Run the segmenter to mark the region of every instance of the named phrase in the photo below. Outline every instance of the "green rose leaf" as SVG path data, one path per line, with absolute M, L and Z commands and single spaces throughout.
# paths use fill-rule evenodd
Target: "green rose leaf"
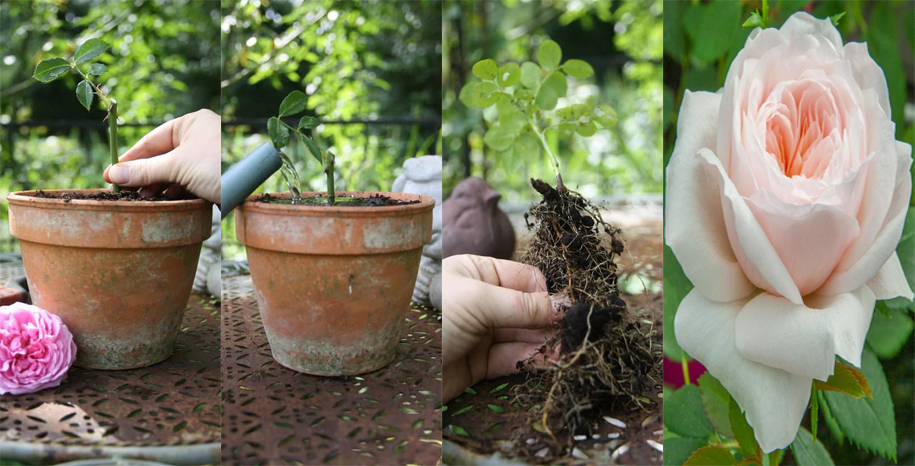
M 73 57 L 75 63 L 83 63 L 92 60 L 104 52 L 108 48 L 108 44 L 102 40 L 97 38 L 93 38 L 86 41 L 78 47 Z
M 820 390 L 840 392 L 856 398 L 866 397 L 871 398 L 871 392 L 867 380 L 860 370 L 852 366 L 836 361 L 834 369 L 834 374 L 828 378 L 827 382 L 815 381 L 816 388 Z
M 738 442 L 744 455 L 750 457 L 756 454 L 757 450 L 757 444 L 754 429 L 749 425 L 744 412 L 740 408 L 736 401 L 730 396 L 728 417 L 730 422 L 730 426 L 735 438 Z
M 723 447 L 715 445 L 711 445 L 697 449 L 687 460 L 682 466 L 699 466 L 716 465 L 725 466 L 738 464 L 737 460 L 730 451 Z
M 307 95 L 301 91 L 292 91 L 282 102 L 279 109 L 279 117 L 283 117 L 293 115 L 304 111 L 307 103 Z
M 33 78 L 41 82 L 50 82 L 67 73 L 72 68 L 68 61 L 62 58 L 56 57 L 43 60 L 37 65 L 33 75 Z
M 879 358 L 884 359 L 895 357 L 905 345 L 913 331 L 913 321 L 903 309 L 889 309 L 884 301 L 878 301 L 876 307 L 882 312 L 875 312 L 866 338 L 867 342 Z
M 703 407 L 707 416 L 717 431 L 724 436 L 728 438 L 735 437 L 730 427 L 729 412 L 730 395 L 720 382 L 707 372 L 698 378 Z
M 541 68 L 536 64 L 530 61 L 522 63 L 520 68 L 521 74 L 520 81 L 523 86 L 532 89 L 536 89 L 538 86 L 543 76 Z
M 288 143 L 289 135 L 288 130 L 277 117 L 271 117 L 268 121 L 268 134 L 274 146 L 277 150 L 282 149 Z
M 87 80 L 83 80 L 78 83 L 76 90 L 76 94 L 79 101 L 87 110 L 90 110 L 94 95 L 93 90 L 90 84 Z
M 511 146 L 515 138 L 515 134 L 506 128 L 501 126 L 496 126 L 489 129 L 484 136 L 484 143 L 491 148 L 498 151 L 506 150 Z
M 309 129 L 313 129 L 320 125 L 320 121 L 316 118 L 312 116 L 303 116 L 300 120 L 297 127 L 300 130 Z
M 830 16 L 829 18 L 834 27 L 838 27 L 840 21 L 842 17 L 844 17 L 846 13 L 845 11 L 835 15 Z
M 699 438 L 707 438 L 714 432 L 714 428 L 706 416 L 702 405 L 700 388 L 695 385 L 686 385 L 665 397 L 663 408 L 663 421 L 668 430 L 682 437 Z
M 663 352 L 669 358 L 675 361 L 680 361 L 685 357 L 685 353 L 678 345 L 674 331 L 674 319 L 681 300 L 692 290 L 693 286 L 686 276 L 671 249 L 665 244 L 663 248 L 663 261 L 665 265 L 662 279 L 663 283 L 663 328 L 667 329 L 663 334 Z
M 896 252 L 901 264 L 910 288 L 915 289 L 915 207 L 909 206 L 904 223 L 903 233 L 897 246 Z M 915 313 L 915 302 L 909 300 L 904 297 L 899 297 L 885 301 L 887 308 L 891 310 L 907 310 Z
M 492 81 L 496 79 L 499 73 L 499 66 L 493 59 L 485 59 L 474 64 L 472 71 L 475 76 L 483 80 Z
M 582 79 L 590 77 L 594 75 L 594 71 L 590 64 L 582 60 L 576 59 L 571 59 L 562 64 L 562 70 L 567 74 L 575 78 Z
M 521 73 L 520 67 L 514 63 L 509 63 L 504 65 L 503 65 L 498 74 L 497 81 L 501 86 L 505 87 L 512 86 L 519 81 Z
M 694 452 L 706 445 L 705 441 L 699 439 L 678 437 L 665 433 L 663 444 L 664 451 L 663 460 L 663 465 L 680 466 L 684 464 Z
M 873 398 L 864 398 L 856 399 L 838 392 L 821 392 L 829 410 L 844 434 L 846 439 L 859 447 L 891 459 L 895 460 L 897 444 L 893 403 L 886 378 L 879 361 L 873 351 L 865 345 L 861 363 L 861 371 L 868 381 Z
M 799 466 L 825 466 L 834 464 L 828 452 L 820 441 L 814 438 L 810 432 L 802 426 L 798 431 L 797 435 L 791 446 L 792 451 L 796 461 Z
M 540 109 L 545 110 L 550 110 L 556 107 L 559 97 L 564 97 L 567 91 L 567 85 L 565 77 L 562 73 L 558 73 L 554 72 L 547 77 L 538 90 L 535 98 L 535 102 Z
M 471 93 L 471 102 L 474 107 L 483 108 L 487 108 L 496 103 L 497 103 L 502 95 L 499 91 L 498 87 L 495 83 L 489 82 L 479 82 L 473 89 Z
M 538 50 L 538 61 L 540 66 L 550 71 L 554 70 L 559 64 L 561 60 L 562 54 L 560 46 L 554 41 L 548 40 L 541 44 Z
M 307 136 L 303 136 L 302 139 L 305 145 L 309 152 L 318 162 L 322 164 L 324 163 L 323 156 L 321 150 L 317 144 L 312 138 Z
M 763 27 L 763 22 L 759 12 L 755 11 L 755 12 L 751 13 L 750 17 L 741 25 L 744 27 Z
M 94 63 L 87 69 L 87 74 L 97 76 L 102 74 L 106 72 L 107 68 L 105 64 L 99 63 Z

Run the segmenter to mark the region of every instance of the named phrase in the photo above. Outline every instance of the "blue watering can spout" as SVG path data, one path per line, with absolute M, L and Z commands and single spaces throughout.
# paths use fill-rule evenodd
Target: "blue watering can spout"
M 245 201 L 245 199 L 282 166 L 282 161 L 279 153 L 273 145 L 269 142 L 261 145 L 239 162 L 228 169 L 221 177 L 221 214 L 223 219 L 236 207 Z

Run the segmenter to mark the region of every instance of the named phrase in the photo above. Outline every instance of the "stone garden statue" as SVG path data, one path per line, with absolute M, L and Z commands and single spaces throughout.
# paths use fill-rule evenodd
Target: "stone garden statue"
M 438 156 L 425 156 L 407 159 L 403 167 L 403 174 L 396 179 L 391 191 L 423 195 L 433 198 L 436 202 L 433 212 L 433 232 L 431 241 L 424 246 L 417 279 L 413 295 L 413 301 L 425 305 L 434 307 L 440 310 L 442 305 L 441 282 L 442 258 L 442 158 Z

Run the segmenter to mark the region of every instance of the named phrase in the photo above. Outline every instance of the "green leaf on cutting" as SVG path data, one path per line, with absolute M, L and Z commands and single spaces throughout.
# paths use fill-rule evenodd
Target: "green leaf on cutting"
M 521 66 L 521 72 L 520 81 L 523 86 L 530 89 L 536 89 L 538 86 L 543 76 L 542 74 L 541 67 L 532 62 L 524 62 Z
M 538 50 L 538 61 L 541 67 L 549 71 L 553 70 L 559 65 L 562 55 L 561 47 L 555 41 L 547 40 L 541 44 Z
M 663 444 L 664 451 L 663 458 L 663 464 L 666 466 L 682 466 L 696 450 L 706 445 L 704 440 L 674 436 L 665 432 Z
M 86 41 L 78 47 L 73 57 L 75 63 L 83 63 L 92 60 L 108 49 L 108 44 L 102 40 L 97 38 L 93 38 Z
M 561 73 L 555 72 L 549 75 L 541 84 L 535 96 L 535 102 L 541 110 L 552 110 L 556 105 L 560 97 L 564 97 L 567 91 L 567 84 L 565 76 Z
M 93 101 L 94 95 L 92 87 L 87 80 L 81 80 L 77 85 L 76 90 L 76 94 L 80 103 L 88 110 L 92 109 L 90 108 Z
M 508 129 L 502 126 L 493 126 L 484 134 L 484 143 L 489 147 L 496 150 L 506 150 L 511 146 L 515 138 L 515 133 Z
M 484 59 L 473 65 L 472 71 L 473 75 L 483 80 L 490 81 L 494 81 L 499 73 L 499 66 L 493 59 Z
M 320 125 L 320 120 L 315 117 L 311 116 L 303 116 L 300 120 L 297 127 L 300 130 L 313 129 Z
M 87 69 L 87 74 L 97 76 L 102 74 L 106 72 L 107 68 L 105 64 L 99 63 L 94 63 Z
M 277 117 L 272 117 L 268 119 L 268 134 L 275 148 L 279 150 L 286 146 L 288 142 L 289 136 L 288 130 Z
M 71 64 L 64 59 L 55 57 L 43 60 L 37 65 L 32 78 L 34 78 L 41 82 L 50 82 L 67 73 L 71 68 Z
M 279 109 L 279 117 L 291 116 L 301 112 L 306 108 L 307 100 L 307 96 L 304 92 L 298 91 L 292 91 L 282 102 Z
M 302 139 L 305 145 L 309 152 L 318 162 L 323 164 L 323 155 L 321 150 L 315 141 L 311 138 L 307 136 L 303 136 Z
M 521 69 L 516 63 L 509 63 L 504 65 L 503 65 L 499 71 L 497 78 L 497 83 L 504 87 L 512 86 L 519 81 L 521 74 Z
M 594 75 L 594 71 L 590 64 L 582 60 L 576 59 L 571 59 L 562 64 L 562 70 L 567 74 L 578 79 L 582 79 L 590 77 Z

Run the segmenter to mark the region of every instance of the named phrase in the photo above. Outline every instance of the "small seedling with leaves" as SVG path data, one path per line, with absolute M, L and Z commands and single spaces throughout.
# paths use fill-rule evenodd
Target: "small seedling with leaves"
M 53 81 L 72 71 L 79 74 L 83 79 L 76 85 L 76 94 L 79 101 L 86 109 L 90 111 L 95 95 L 99 96 L 100 101 L 106 106 L 108 113 L 106 119 L 109 123 L 109 143 L 111 164 L 116 164 L 118 160 L 117 113 L 117 101 L 113 98 L 109 98 L 92 79 L 92 76 L 99 76 L 107 71 L 107 67 L 101 63 L 89 63 L 108 49 L 108 44 L 97 37 L 86 41 L 77 48 L 73 56 L 69 59 L 58 57 L 44 59 L 37 65 L 33 75 L 34 79 L 44 83 Z M 120 187 L 113 185 L 113 191 L 118 192 Z M 87 66 L 85 71 L 80 67 Z
M 325 151 L 310 137 L 303 132 L 307 130 L 313 130 L 321 123 L 317 118 L 310 116 L 303 116 L 295 128 L 284 122 L 282 118 L 297 115 L 306 109 L 307 95 L 300 91 L 292 91 L 281 103 L 278 117 L 271 117 L 268 121 L 268 133 L 275 148 L 280 152 L 289 142 L 291 132 L 297 134 L 308 150 L 322 165 L 327 178 L 327 195 L 329 204 L 333 204 L 335 200 L 334 178 L 335 162 L 335 155 L 329 150 Z
M 584 60 L 572 59 L 562 62 L 562 50 L 556 42 L 549 40 L 540 45 L 537 55 L 538 63 L 527 61 L 521 64 L 509 63 L 502 65 L 491 59 L 482 60 L 473 65 L 472 73 L 480 80 L 468 82 L 461 90 L 460 99 L 467 106 L 484 109 L 495 106 L 498 121 L 485 132 L 484 142 L 490 149 L 502 153 L 513 151 L 524 156 L 539 154 L 538 144 L 545 150 L 556 171 L 557 187 L 563 187 L 558 159 L 551 149 L 544 136 L 547 131 L 558 130 L 563 135 L 578 134 L 585 137 L 594 135 L 599 127 L 610 128 L 618 122 L 616 112 L 608 105 L 598 105 L 593 101 L 556 108 L 560 98 L 565 97 L 567 92 L 567 75 L 580 80 L 594 75 L 593 68 Z

